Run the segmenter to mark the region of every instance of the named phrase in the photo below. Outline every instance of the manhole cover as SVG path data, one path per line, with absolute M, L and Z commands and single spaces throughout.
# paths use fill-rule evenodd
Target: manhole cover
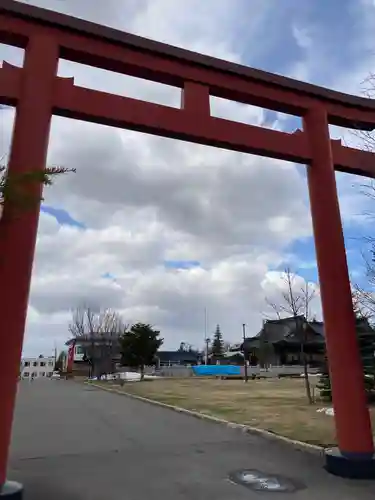
M 229 475 L 229 479 L 235 483 L 239 484 L 256 491 L 278 492 L 283 493 L 291 493 L 304 488 L 302 484 L 285 477 L 275 474 L 264 473 L 260 471 L 252 469 L 237 471 Z

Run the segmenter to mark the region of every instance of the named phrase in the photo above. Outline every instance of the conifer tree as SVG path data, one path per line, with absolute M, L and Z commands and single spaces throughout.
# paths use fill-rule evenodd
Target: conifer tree
M 211 347 L 211 353 L 214 358 L 220 358 L 223 356 L 224 350 L 224 346 L 223 337 L 219 325 L 217 325 L 213 338 L 212 344 Z

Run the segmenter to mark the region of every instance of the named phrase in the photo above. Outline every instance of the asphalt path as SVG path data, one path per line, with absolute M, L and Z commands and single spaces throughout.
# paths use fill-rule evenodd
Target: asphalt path
M 226 427 L 70 381 L 37 381 L 20 383 L 13 434 L 9 472 L 9 478 L 21 481 L 25 486 L 26 500 L 143 500 L 151 498 L 166 500 L 249 500 L 261 497 L 265 500 L 276 497 L 300 500 L 374 500 L 375 483 L 344 480 L 330 475 L 322 469 L 323 462 L 321 457 L 294 450 L 283 443 L 273 442 Z M 234 483 L 232 474 L 242 470 L 258 471 L 269 483 L 256 483 L 262 490 L 256 490 Z M 288 493 L 266 489 L 275 484 L 275 477 L 279 484 L 292 488 Z

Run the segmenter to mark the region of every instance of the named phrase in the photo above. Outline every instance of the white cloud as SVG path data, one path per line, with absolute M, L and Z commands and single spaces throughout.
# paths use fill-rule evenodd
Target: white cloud
M 46 191 L 46 203 L 66 209 L 76 219 L 86 224 L 87 230 L 58 225 L 52 216 L 42 213 L 31 293 L 25 349 L 29 353 L 49 353 L 55 341 L 60 345 L 68 336 L 67 326 L 70 309 L 84 302 L 119 309 L 127 321 L 150 321 L 161 329 L 167 347 L 176 346 L 183 340 L 201 347 L 204 331 L 204 308 L 208 308 L 211 331 L 219 322 L 226 339 L 235 341 L 240 337 L 242 322 L 248 324 L 248 334 L 256 334 L 260 327 L 267 293 L 278 294 L 278 274 L 272 271 L 286 260 L 286 247 L 296 239 L 312 235 L 307 198 L 306 182 L 294 165 L 166 139 L 54 118 L 49 153 L 49 162 L 77 168 L 77 173 L 57 180 L 55 185 Z M 237 28 L 247 2 L 228 0 L 181 0 L 175 3 L 168 0 L 107 1 L 92 7 L 92 0 L 66 1 L 41 0 L 30 3 L 59 10 L 163 41 L 234 61 L 241 61 L 244 50 L 238 39 Z M 77 84 L 174 106 L 179 106 L 179 91 L 65 62 L 60 65 L 60 75 L 74 76 Z M 264 111 L 220 100 L 212 100 L 213 114 L 260 125 L 264 120 Z M 202 266 L 184 270 L 165 270 L 164 260 L 198 260 Z M 252 23 L 260 23 L 270 8 L 270 3 L 254 2 Z M 3 146 L 9 141 L 10 121 L 2 111 Z M 15 61 L 15 51 L 7 49 L 0 56 Z M 307 32 L 298 31 L 299 41 L 307 47 Z M 114 278 L 104 277 L 109 272 Z
M 339 36 L 336 32 L 335 25 L 331 26 L 324 22 L 323 15 L 318 26 L 316 20 L 312 21 L 305 17 L 303 22 L 294 24 L 292 32 L 296 42 L 303 52 L 303 57 L 290 65 L 289 76 L 306 81 L 323 85 L 348 94 L 364 95 L 369 89 L 373 95 L 375 88 L 369 88 L 365 81 L 375 68 L 375 44 L 373 35 L 375 27 L 375 9 L 373 0 L 343 2 L 342 20 L 349 15 L 351 20 L 348 24 L 356 36 L 351 36 L 338 30 Z M 342 218 L 346 226 L 353 223 L 367 226 L 367 231 L 371 231 L 372 220 L 363 216 L 369 209 L 373 212 L 372 203 L 362 195 L 362 186 L 368 182 L 366 178 L 341 173 L 337 173 L 336 178 L 338 188 Z M 359 148 L 364 148 L 363 136 L 355 131 L 334 126 L 330 126 L 331 137 L 335 139 L 341 139 L 344 145 Z M 332 51 L 328 50 L 327 37 L 336 50 Z
M 278 317 L 278 314 L 283 317 L 288 316 L 293 314 L 293 302 L 299 310 L 297 314 L 306 314 L 309 319 L 322 320 L 322 313 L 320 297 L 320 290 L 318 284 L 311 282 L 306 282 L 300 275 L 290 274 L 290 282 L 292 287 L 292 291 L 289 290 L 288 277 L 286 273 L 271 271 L 267 272 L 262 282 L 262 286 L 268 305 L 264 309 L 265 318 L 274 319 Z M 305 297 L 308 296 L 308 310 L 305 309 Z
M 302 27 L 302 28 L 296 25 L 295 24 L 292 28 L 293 37 L 294 37 L 296 41 L 298 46 L 302 49 L 307 50 L 313 48 L 313 39 L 309 31 L 306 27 Z

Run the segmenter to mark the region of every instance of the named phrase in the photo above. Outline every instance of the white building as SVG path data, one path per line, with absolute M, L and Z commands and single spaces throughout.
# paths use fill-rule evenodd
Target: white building
M 55 364 L 55 356 L 48 357 L 44 357 L 40 356 L 36 358 L 22 358 L 21 364 L 20 375 L 21 379 L 38 378 L 47 377 L 51 377 Z

